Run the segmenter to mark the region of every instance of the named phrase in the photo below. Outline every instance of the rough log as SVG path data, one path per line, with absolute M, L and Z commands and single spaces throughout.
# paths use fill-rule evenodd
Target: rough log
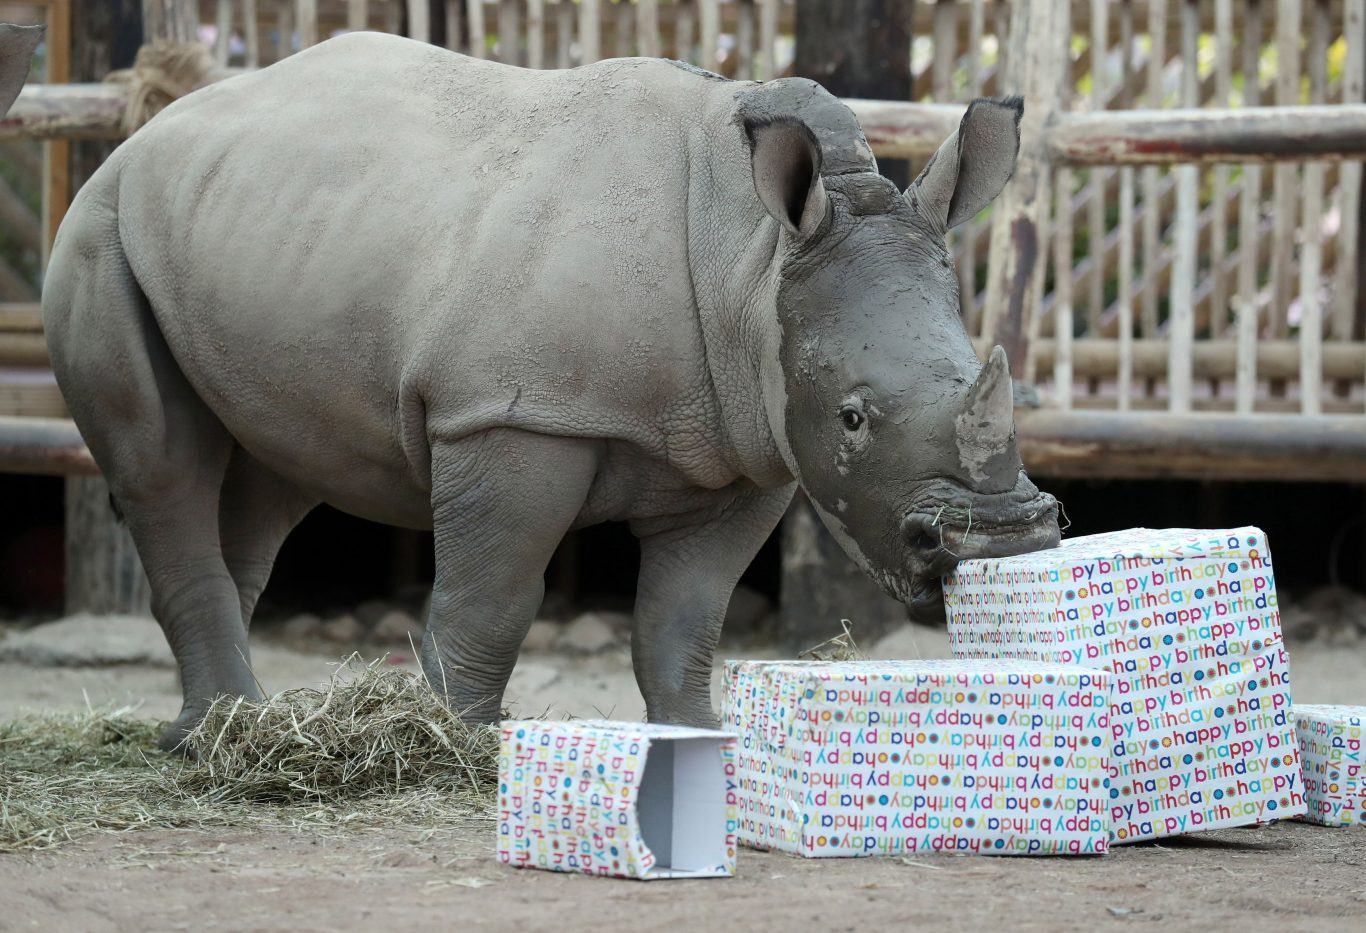
M 98 84 L 47 85 L 43 84 L 27 84 L 23 89 L 7 116 L 0 118 L 0 138 L 85 139 L 119 139 L 126 99 L 124 89 L 113 85 Z
M 1072 341 L 1073 374 L 1077 377 L 1102 379 L 1115 377 L 1119 368 L 1120 348 L 1118 340 L 1079 338 Z M 1232 379 L 1236 373 L 1237 343 L 1233 340 L 1198 340 L 1193 342 L 1193 375 L 1199 379 Z M 1300 340 L 1260 340 L 1256 346 L 1257 370 L 1264 377 L 1294 380 L 1299 377 Z M 1345 343 L 1328 341 L 1322 344 L 1322 361 L 1324 376 L 1329 379 L 1357 379 L 1366 369 L 1366 342 Z M 1165 378 L 1168 372 L 1168 340 L 1136 339 L 1132 343 L 1132 374 L 1142 378 Z M 1051 338 L 1037 340 L 1033 345 L 1038 367 L 1044 371 L 1052 367 L 1057 351 L 1057 342 Z M 979 340 L 979 350 L 990 350 Z
M 1016 411 L 1022 458 L 1028 470 L 1035 477 L 1229 480 L 1281 480 L 1337 482 L 1361 482 L 1366 475 L 1366 420 L 1361 416 L 1248 415 L 1090 412 Z
M 74 423 L 68 419 L 0 416 L 0 473 L 59 475 L 98 475 L 99 472 Z
M 854 99 L 845 99 L 861 124 L 869 143 L 879 158 L 909 158 L 920 157 L 933 153 L 958 127 L 966 108 L 957 104 L 911 104 L 893 101 Z
M 1163 164 L 1237 162 L 1266 162 L 1356 158 L 1366 155 L 1366 104 L 1343 105 L 1249 107 L 1233 110 L 1201 109 L 1140 110 L 1058 115 L 1047 130 L 1047 143 L 1051 158 L 1057 163 L 1073 165 Z

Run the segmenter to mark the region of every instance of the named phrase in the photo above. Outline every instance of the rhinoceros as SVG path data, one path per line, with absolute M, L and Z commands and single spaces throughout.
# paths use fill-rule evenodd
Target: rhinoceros
M 610 520 L 628 521 L 642 548 L 631 655 L 651 721 L 715 725 L 708 683 L 723 616 L 734 586 L 801 486 L 850 556 L 918 616 L 943 615 L 938 579 L 961 558 L 1022 553 L 1058 542 L 1057 503 L 1025 477 L 1014 435 L 1011 381 L 999 347 L 982 366 L 964 329 L 946 231 L 988 205 L 1011 176 L 1018 149 L 1019 100 L 975 100 L 956 131 L 905 193 L 881 175 L 852 111 L 811 80 L 734 81 L 668 60 L 615 59 L 565 71 L 527 71 L 380 34 L 350 34 L 184 97 L 132 135 L 81 189 L 57 235 L 43 297 L 44 322 L 58 383 L 135 541 L 150 581 L 154 609 L 181 667 L 185 706 L 162 740 L 175 748 L 219 695 L 258 696 L 248 659 L 247 628 L 283 538 L 318 502 L 391 525 L 434 530 L 436 581 L 420 657 L 429 682 L 472 722 L 494 720 L 523 638 L 543 597 L 543 570 L 568 530 Z

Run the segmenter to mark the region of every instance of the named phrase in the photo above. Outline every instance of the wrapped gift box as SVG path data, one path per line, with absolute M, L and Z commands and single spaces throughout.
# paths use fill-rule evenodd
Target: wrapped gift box
M 1272 564 L 1264 534 L 1254 527 L 1227 530 L 1137 529 L 1072 539 L 1052 550 L 1008 558 L 965 561 L 943 583 L 954 656 L 980 658 L 1023 658 L 1107 668 L 1116 675 L 1110 746 L 1112 832 L 1119 843 L 1266 821 L 1302 814 L 1305 807 Z
M 1297 704 L 1292 707 L 1302 764 L 1307 811 L 1302 819 L 1330 826 L 1366 825 L 1366 707 Z
M 743 844 L 815 857 L 875 855 L 943 851 L 1013 854 L 1104 853 L 1108 847 L 1107 748 L 1111 674 L 1066 666 L 1004 661 L 729 661 L 725 669 L 725 728 L 739 734 L 737 758 L 738 835 Z
M 637 723 L 597 721 L 512 721 L 503 723 L 500 752 L 497 854 L 501 862 L 512 866 L 644 879 L 731 876 L 735 862 L 734 736 L 715 731 Z

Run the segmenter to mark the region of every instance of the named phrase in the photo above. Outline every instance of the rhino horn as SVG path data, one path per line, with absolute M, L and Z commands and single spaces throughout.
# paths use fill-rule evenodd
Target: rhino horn
M 956 438 L 960 459 L 967 475 L 975 482 L 984 482 L 989 474 L 987 467 L 989 461 L 1008 450 L 1014 436 L 1013 405 L 1013 388 L 1006 355 L 1002 347 L 996 345 L 967 394 L 962 411 L 956 418 Z
M 0 24 L 0 118 L 5 115 L 17 97 L 28 75 L 33 54 L 44 33 L 44 26 L 19 26 L 8 24 Z

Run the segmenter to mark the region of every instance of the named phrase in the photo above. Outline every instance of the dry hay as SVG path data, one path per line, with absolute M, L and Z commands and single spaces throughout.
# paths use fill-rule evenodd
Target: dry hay
M 421 826 L 430 830 L 489 815 L 496 789 L 498 732 L 490 726 L 467 726 L 418 676 L 377 662 L 362 666 L 354 657 L 321 689 L 290 690 L 258 703 L 225 697 L 214 704 L 203 723 L 187 740 L 194 754 L 187 759 L 155 750 L 160 724 L 135 719 L 130 709 L 92 710 L 78 714 L 36 716 L 0 724 L 0 852 L 46 848 L 91 831 L 120 831 L 143 827 L 261 826 Z

